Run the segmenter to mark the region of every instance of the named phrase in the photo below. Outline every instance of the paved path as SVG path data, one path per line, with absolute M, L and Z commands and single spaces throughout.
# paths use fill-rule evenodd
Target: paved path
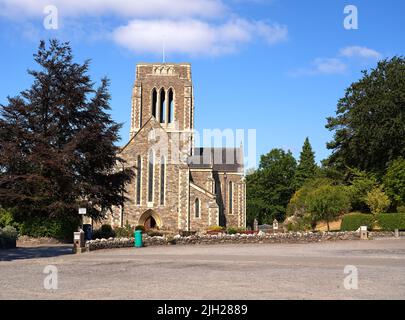
M 201 299 L 405 299 L 405 239 L 397 240 L 388 240 L 328 242 L 309 244 L 268 244 L 256 245 L 176 246 L 120 249 L 97 251 L 80 255 L 70 254 L 70 247 L 56 246 L 33 248 L 25 248 L 9 251 L 0 251 L 0 299 Z M 344 285 L 344 269 L 346 265 L 353 265 L 357 267 L 359 277 L 358 290 L 345 290 Z M 44 290 L 44 268 L 48 265 L 55 265 L 58 270 L 58 290 Z

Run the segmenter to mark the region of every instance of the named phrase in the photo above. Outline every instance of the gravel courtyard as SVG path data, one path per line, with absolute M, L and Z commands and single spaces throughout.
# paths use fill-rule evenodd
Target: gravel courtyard
M 222 245 L 210 246 L 174 246 L 118 249 L 98 251 L 79 255 L 70 254 L 71 248 L 67 246 L 57 246 L 22 248 L 14 250 L 0 251 L 0 299 L 405 299 L 405 239 L 386 239 L 369 241 L 345 241 L 303 244 Z M 58 290 L 48 290 L 44 289 L 44 268 L 48 265 L 55 265 L 58 271 Z M 358 290 L 345 290 L 344 280 L 348 275 L 343 272 L 346 265 L 354 265 L 358 271 Z

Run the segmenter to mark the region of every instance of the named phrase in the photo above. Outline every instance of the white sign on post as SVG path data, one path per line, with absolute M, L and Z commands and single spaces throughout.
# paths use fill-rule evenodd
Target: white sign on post
M 86 208 L 79 208 L 79 214 L 82 215 L 86 215 Z

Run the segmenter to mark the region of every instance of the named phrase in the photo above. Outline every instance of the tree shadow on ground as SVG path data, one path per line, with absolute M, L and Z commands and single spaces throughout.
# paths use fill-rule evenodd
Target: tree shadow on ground
M 72 245 L 55 245 L 53 246 L 48 246 L 26 247 L 18 247 L 14 249 L 8 249 L 0 250 L 0 261 L 9 261 L 27 259 L 45 258 L 54 257 L 65 255 L 72 254 Z

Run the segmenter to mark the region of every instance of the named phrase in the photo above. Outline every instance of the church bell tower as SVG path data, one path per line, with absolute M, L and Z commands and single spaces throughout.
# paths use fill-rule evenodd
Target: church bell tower
M 133 87 L 130 135 L 130 140 L 152 116 L 155 118 L 169 135 L 176 133 L 182 133 L 189 134 L 191 141 L 194 128 L 194 103 L 193 88 L 191 74 L 191 65 L 188 63 L 141 63 L 136 66 L 136 79 Z

